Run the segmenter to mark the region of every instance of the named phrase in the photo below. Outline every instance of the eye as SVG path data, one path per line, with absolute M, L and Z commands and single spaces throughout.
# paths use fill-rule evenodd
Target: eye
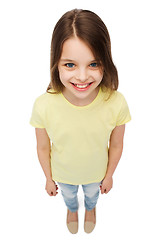
M 89 65 L 89 66 L 94 68 L 99 66 L 98 65 L 96 62 L 94 62 Z
M 65 66 L 69 68 L 73 68 L 75 65 L 76 64 L 70 63 L 66 63 Z

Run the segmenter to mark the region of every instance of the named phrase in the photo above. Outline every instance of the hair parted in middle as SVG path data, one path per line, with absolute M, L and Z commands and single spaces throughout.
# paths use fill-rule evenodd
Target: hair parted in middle
M 111 43 L 109 34 L 107 28 L 99 16 L 92 12 L 88 10 L 75 9 L 65 13 L 59 20 L 55 26 L 52 36 L 51 45 L 50 68 L 51 80 L 47 90 L 48 93 L 51 88 L 56 92 L 53 93 L 59 93 L 63 91 L 64 86 L 60 80 L 59 76 L 58 65 L 61 55 L 64 42 L 69 39 L 73 37 L 77 37 L 81 40 L 85 42 L 91 50 L 95 58 L 102 67 L 104 71 L 102 80 L 100 84 L 103 89 L 110 90 L 110 93 L 118 89 L 118 75 L 117 70 L 114 64 L 112 59 L 111 48 Z

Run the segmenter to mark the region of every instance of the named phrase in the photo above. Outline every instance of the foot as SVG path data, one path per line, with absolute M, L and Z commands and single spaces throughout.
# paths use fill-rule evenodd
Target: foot
M 90 222 L 94 222 L 92 223 L 96 224 L 96 219 L 95 208 L 90 211 L 85 210 L 85 222 L 87 221 Z
M 74 222 L 78 222 L 78 211 L 74 212 L 71 212 L 68 208 L 67 219 L 67 223 Z
M 68 229 L 72 234 L 76 234 L 78 231 L 78 212 L 71 212 L 68 208 L 67 217 L 67 225 Z

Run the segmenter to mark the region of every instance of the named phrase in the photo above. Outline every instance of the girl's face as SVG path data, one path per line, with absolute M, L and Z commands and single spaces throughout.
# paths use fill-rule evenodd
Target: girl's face
M 64 42 L 61 56 L 58 65 L 59 76 L 62 83 L 64 85 L 63 94 L 71 103 L 75 105 L 82 106 L 86 105 L 90 103 L 94 100 L 98 93 L 99 89 L 99 85 L 102 80 L 103 76 L 103 70 L 101 66 L 99 66 L 92 52 L 85 42 L 76 37 L 72 37 Z

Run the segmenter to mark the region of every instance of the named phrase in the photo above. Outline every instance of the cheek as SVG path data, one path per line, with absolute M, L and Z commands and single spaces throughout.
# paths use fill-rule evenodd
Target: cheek
M 96 79 L 94 80 L 101 81 L 103 77 L 103 74 L 99 72 L 100 73 L 96 73 L 94 77 Z
M 67 81 L 73 77 L 73 74 L 70 72 L 62 70 L 59 70 L 59 75 L 60 79 L 62 82 L 66 82 Z

